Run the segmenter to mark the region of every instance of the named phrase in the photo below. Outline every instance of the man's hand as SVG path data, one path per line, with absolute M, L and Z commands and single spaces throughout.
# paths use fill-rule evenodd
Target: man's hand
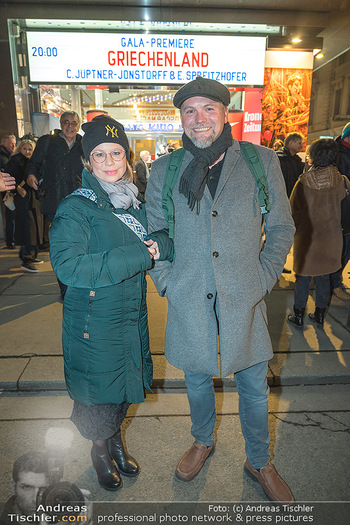
M 35 175 L 33 174 L 29 174 L 26 180 L 27 184 L 35 190 L 38 190 L 38 181 Z
M 13 190 L 17 187 L 16 186 L 15 178 L 10 175 L 6 173 L 0 173 L 0 191 L 4 191 Z

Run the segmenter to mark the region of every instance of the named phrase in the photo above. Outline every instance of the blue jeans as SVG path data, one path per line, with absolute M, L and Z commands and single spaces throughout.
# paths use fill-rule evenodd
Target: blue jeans
M 255 365 L 239 372 L 234 375 L 239 395 L 239 412 L 242 430 L 245 441 L 245 449 L 248 460 L 254 468 L 259 469 L 266 466 L 270 458 L 269 450 L 270 438 L 268 427 L 268 401 L 269 389 L 266 378 L 268 366 L 267 361 Z M 214 429 L 216 420 L 215 395 L 212 376 L 195 372 L 185 371 L 185 379 L 190 407 L 192 424 L 191 433 L 196 440 L 204 445 L 209 446 L 214 443 Z

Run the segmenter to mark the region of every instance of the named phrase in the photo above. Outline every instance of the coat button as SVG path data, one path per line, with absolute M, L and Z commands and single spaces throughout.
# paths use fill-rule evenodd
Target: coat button
M 212 299 L 213 298 L 213 294 L 212 293 L 208 293 L 207 296 L 208 299 Z
M 219 253 L 216 251 L 213 252 L 213 257 L 216 258 L 219 256 Z
M 212 211 L 212 216 L 215 217 L 218 215 L 218 212 L 215 210 Z

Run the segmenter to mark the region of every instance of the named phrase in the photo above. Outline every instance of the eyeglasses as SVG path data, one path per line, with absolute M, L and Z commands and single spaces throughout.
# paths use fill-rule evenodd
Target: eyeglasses
M 66 126 L 68 126 L 69 125 L 73 127 L 77 127 L 79 124 L 79 123 L 75 121 L 64 120 L 60 123 Z
M 107 157 L 107 155 L 110 155 L 113 161 L 120 161 L 124 159 L 126 155 L 126 151 L 124 150 L 114 150 L 108 153 L 108 154 L 104 152 L 96 151 L 90 154 L 93 160 L 97 163 L 102 163 L 106 161 Z

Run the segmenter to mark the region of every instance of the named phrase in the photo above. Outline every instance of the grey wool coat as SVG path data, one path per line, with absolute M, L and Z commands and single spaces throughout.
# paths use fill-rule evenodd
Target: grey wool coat
M 291 247 L 295 230 L 278 158 L 273 151 L 263 147 L 258 147 L 267 174 L 271 209 L 266 220 L 266 240 L 263 250 L 262 221 L 258 199 L 258 189 L 255 180 L 240 151 L 240 144 L 236 140 L 227 151 L 214 200 L 206 186 L 201 202 L 199 215 L 189 209 L 186 198 L 179 193 L 179 181 L 184 170 L 193 157 L 190 152 L 186 152 L 173 193 L 173 198 L 175 209 L 174 262 L 156 262 L 150 273 L 160 295 L 168 297 L 168 313 L 165 343 L 165 355 L 170 363 L 180 369 L 224 377 L 271 358 L 272 348 L 267 325 L 266 308 L 263 298 L 273 287 L 281 273 L 288 253 Z M 150 232 L 168 227 L 162 211 L 162 190 L 168 155 L 154 162 L 146 193 L 146 210 Z M 220 343 L 220 359 L 218 349 L 218 330 Z

